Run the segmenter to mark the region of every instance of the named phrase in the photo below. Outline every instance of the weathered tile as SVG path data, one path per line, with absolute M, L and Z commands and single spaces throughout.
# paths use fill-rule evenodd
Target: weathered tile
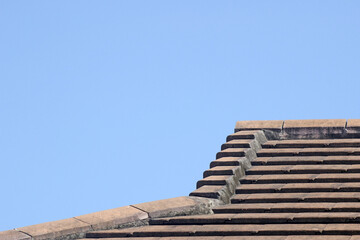
M 126 225 L 130 226 L 148 218 L 148 214 L 145 212 L 131 206 L 124 206 L 126 207 L 121 207 L 93 213 L 79 216 L 75 217 L 75 218 L 87 223 L 91 224 L 91 225 L 94 230 L 103 229 L 108 229 L 117 228 L 122 225 Z
M 30 236 L 18 231 L 14 230 L 6 230 L 8 231 L 4 231 L 0 232 L 0 239 L 3 240 L 31 240 L 31 238 Z
M 222 158 L 225 157 L 244 157 L 246 152 L 249 149 L 243 148 L 228 148 L 226 149 L 221 151 L 216 154 L 216 159 Z
M 211 168 L 205 171 L 203 175 L 204 179 L 205 178 L 209 176 L 216 175 L 232 175 L 236 174 L 237 171 L 239 171 L 240 166 L 217 166 L 212 168 Z
M 212 168 L 218 166 L 239 166 L 242 158 L 240 157 L 223 157 L 215 160 L 210 163 L 210 168 Z
M 133 205 L 135 207 L 144 211 L 148 213 L 151 218 L 166 216 L 182 215 L 186 214 L 190 214 L 190 213 L 195 211 L 199 206 L 199 202 L 194 199 L 190 197 L 175 197 L 177 198 L 173 198 L 155 201 L 142 203 Z M 204 199 L 204 202 L 209 200 Z
M 360 128 L 360 119 L 348 119 L 347 122 L 347 128 Z
M 289 128 L 336 128 L 342 127 L 344 128 L 346 123 L 346 119 L 315 119 L 311 120 L 285 120 L 284 125 L 284 129 Z
M 264 129 L 281 130 L 283 125 L 284 120 L 259 120 L 255 121 L 238 121 L 236 124 L 235 129 L 240 130 L 245 130 Z
M 69 237 L 81 237 L 87 232 L 91 230 L 90 224 L 81 221 L 74 218 L 71 218 L 62 220 L 49 222 L 18 228 L 19 231 L 26 233 L 32 236 L 35 240 L 48 239 L 57 239 Z

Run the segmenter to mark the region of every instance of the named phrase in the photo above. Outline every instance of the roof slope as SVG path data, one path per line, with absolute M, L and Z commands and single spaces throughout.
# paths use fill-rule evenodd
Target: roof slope
M 198 189 L 189 195 L 194 196 L 221 199 L 226 204 L 212 208 L 214 214 L 192 215 L 150 219 L 149 226 L 91 232 L 86 235 L 87 239 L 96 238 L 161 239 L 287 239 L 353 239 L 360 239 L 360 120 L 305 120 L 299 121 L 291 120 L 289 121 L 246 121 L 237 123 L 235 133 L 229 136 L 221 151 L 217 155 L 217 159 L 210 164 L 210 169 L 204 172 L 204 178 L 197 183 Z
M 216 159 L 210 163 L 210 168 L 204 172 L 204 178 L 198 181 L 196 190 L 191 193 L 189 197 L 181 197 L 117 208 L 58 221 L 41 224 L 0 232 L 0 240 L 65 239 L 84 238 L 88 240 L 95 239 L 178 239 L 221 239 L 225 240 L 236 239 L 274 239 L 283 240 L 302 239 L 351 240 L 360 239 L 360 120 L 349 120 L 335 119 L 329 120 L 242 121 L 236 123 L 235 133 L 228 136 L 220 151 L 216 155 Z

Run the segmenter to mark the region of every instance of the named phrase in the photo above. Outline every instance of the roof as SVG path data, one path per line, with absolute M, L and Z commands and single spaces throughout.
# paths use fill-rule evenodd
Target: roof
M 236 122 L 235 133 L 228 136 L 220 151 L 216 155 L 216 159 L 210 163 L 210 168 L 204 172 L 204 178 L 197 182 L 197 188 L 187 196 L 122 207 L 63 220 L 41 224 L 0 232 L 0 239 L 8 240 L 29 239 L 65 239 L 84 238 L 88 240 L 96 238 L 113 239 L 175 239 L 179 240 L 214 239 L 228 240 L 233 239 L 277 239 L 281 240 L 304 239 L 324 239 L 351 240 L 360 239 L 360 120 L 354 119 L 349 120 L 334 119 L 330 120 L 244 121 Z

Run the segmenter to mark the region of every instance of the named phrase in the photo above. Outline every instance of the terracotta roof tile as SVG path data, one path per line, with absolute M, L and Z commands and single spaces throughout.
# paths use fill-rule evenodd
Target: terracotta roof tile
M 303 147 L 301 148 L 308 147 L 359 147 L 360 145 L 360 139 L 303 139 L 299 140 L 284 140 L 280 141 L 276 140 L 269 141 L 263 144 L 263 148 L 290 148 Z
M 262 149 L 258 154 L 259 157 L 286 156 L 323 156 L 344 155 L 360 155 L 360 148 L 283 148 L 281 149 Z M 227 150 L 229 151 L 226 152 L 231 152 L 230 150 L 226 149 Z
M 235 129 L 247 130 L 248 129 L 274 129 L 281 130 L 284 121 L 282 120 L 276 120 L 264 121 L 261 120 L 257 121 L 238 121 L 236 124 Z
M 360 164 L 348 165 L 334 165 L 329 164 L 325 165 L 284 165 L 262 166 L 255 166 L 245 172 L 249 175 L 256 174 L 282 174 L 297 173 L 295 174 L 304 173 L 310 174 L 315 173 L 360 173 Z
M 349 119 L 347 122 L 347 127 L 350 128 L 357 127 L 355 128 L 360 128 L 360 119 Z
M 221 157 L 223 158 L 219 158 L 211 162 L 210 167 L 211 168 L 215 167 L 216 166 L 236 166 L 240 165 L 240 157 Z
M 252 165 L 285 165 L 308 164 L 360 164 L 360 156 L 285 156 L 283 157 L 259 157 L 255 159 L 252 161 Z
M 253 139 L 255 138 L 255 134 L 260 130 L 252 130 L 250 131 L 243 131 L 235 132 L 235 133 L 228 136 L 227 137 L 227 142 L 228 142 L 235 139 Z
M 31 237 L 28 235 L 18 231 L 14 230 L 10 230 L 6 231 L 0 232 L 0 239 L 3 240 L 31 240 Z
M 204 172 L 204 177 L 206 177 L 214 175 L 234 175 L 236 170 L 240 167 L 237 166 L 218 166 L 211 168 Z
M 230 204 L 216 207 L 212 210 L 216 213 L 260 213 L 267 212 L 271 213 L 284 212 L 320 212 L 333 211 L 350 212 L 360 208 L 360 203 L 341 203 L 344 205 L 337 205 L 340 203 L 328 202 L 320 202 L 316 203 L 316 202 L 310 204 L 306 202 L 299 202 L 293 203 L 295 202 L 288 203 L 286 202 L 282 203 L 262 203 L 240 204 Z M 352 207 L 348 205 L 353 204 Z
M 313 120 L 285 120 L 284 123 L 284 128 L 308 128 L 327 127 L 345 127 L 346 123 L 346 119 L 315 119 Z
M 250 139 L 236 139 L 229 141 L 222 145 L 221 148 L 223 150 L 229 148 L 250 148 L 250 144 L 252 140 Z
M 198 181 L 197 186 L 197 188 L 199 188 L 205 185 L 226 185 L 226 181 L 227 181 L 233 176 L 223 175 L 213 175 L 211 176 L 206 177 L 203 179 Z
M 75 217 L 77 219 L 84 222 L 91 224 L 92 229 L 100 229 L 115 228 L 122 224 L 126 224 L 132 222 L 140 221 L 147 218 L 148 214 L 136 208 L 129 206 L 122 207 L 103 211 L 102 211 Z
M 15 229 L 21 232 L 25 233 L 31 236 L 36 239 L 54 239 L 59 238 L 63 236 L 69 236 L 73 235 L 78 236 L 82 236 L 76 234 L 80 232 L 85 232 L 91 230 L 91 225 L 74 218 L 67 219 L 39 224 Z
M 231 157 L 241 157 L 245 156 L 245 151 L 248 149 L 244 148 L 229 148 L 222 150 L 223 151 L 217 153 L 216 158 Z

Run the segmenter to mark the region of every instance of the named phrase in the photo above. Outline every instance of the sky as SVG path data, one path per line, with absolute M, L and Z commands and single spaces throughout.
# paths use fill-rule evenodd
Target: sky
M 39 1 L 0 0 L 0 231 L 61 219 L 132 204 L 188 195 L 195 187 L 227 136 L 232 133 L 236 120 L 339 119 L 360 118 L 360 1 L 304 1 L 210 1 L 151 1 L 69 0 Z

